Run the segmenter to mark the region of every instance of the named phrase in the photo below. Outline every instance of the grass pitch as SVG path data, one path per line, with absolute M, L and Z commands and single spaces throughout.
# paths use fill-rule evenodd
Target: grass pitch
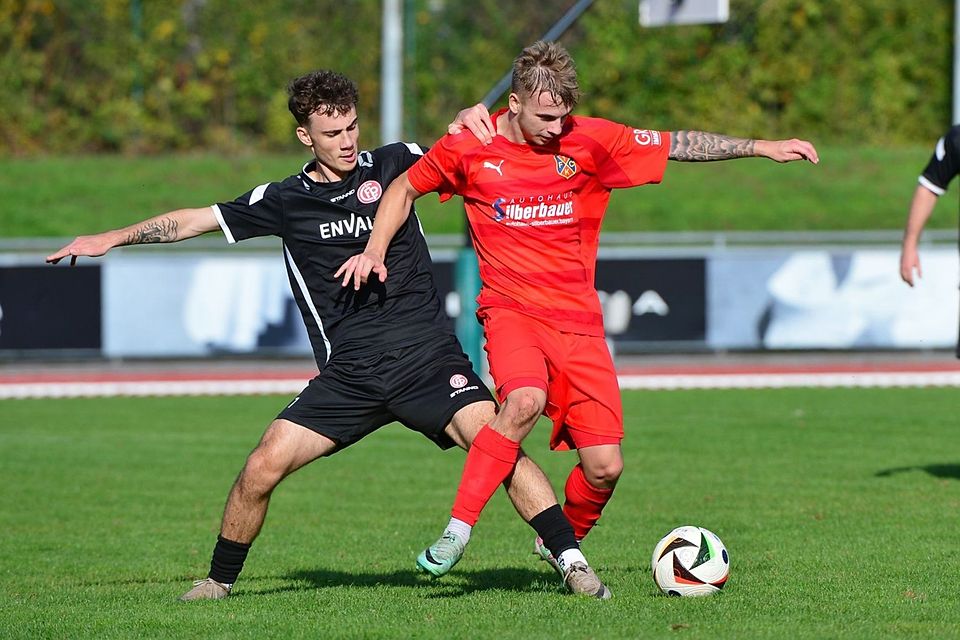
M 955 431 L 955 389 L 805 390 L 625 392 L 627 470 L 604 518 L 585 543 L 585 551 L 615 595 L 608 603 L 567 596 L 550 569 L 529 556 L 532 534 L 500 492 L 490 504 L 462 563 L 445 579 L 430 581 L 414 572 L 414 556 L 444 525 L 464 456 L 459 452 L 438 453 L 425 439 L 394 425 L 340 454 L 309 466 L 281 483 L 233 596 L 223 602 L 177 603 L 193 578 L 205 576 L 226 492 L 265 425 L 287 399 L 274 397 L 0 401 L 0 638 L 111 638 L 415 637 L 438 638 L 687 638 L 956 637 L 960 632 L 954 548 L 960 492 L 960 456 Z M 732 554 L 732 575 L 724 592 L 704 600 L 660 597 L 649 575 L 650 552 L 660 536 L 679 524 L 699 524 L 718 532 Z M 526 447 L 560 488 L 573 459 L 569 453 L 546 453 L 546 424 L 541 424 Z
M 783 165 L 759 159 L 714 163 L 670 163 L 662 185 L 614 191 L 604 225 L 604 231 L 730 231 L 783 230 L 806 231 L 902 229 L 918 176 L 930 158 L 932 142 L 910 148 L 870 148 L 828 147 L 817 141 L 822 162 L 816 167 L 800 162 Z M 4 193 L 4 212 L 0 232 L 7 237 L 69 237 L 125 226 L 172 209 L 199 207 L 234 198 L 262 182 L 280 180 L 297 171 L 308 158 L 302 154 L 250 154 L 226 158 L 209 154 L 145 157 L 97 156 L 18 158 L 0 158 L 0 193 Z M 429 195 L 416 203 L 426 233 L 430 234 L 462 233 L 464 222 L 461 204 L 440 205 L 436 195 Z M 926 228 L 956 229 L 956 186 L 940 200 Z

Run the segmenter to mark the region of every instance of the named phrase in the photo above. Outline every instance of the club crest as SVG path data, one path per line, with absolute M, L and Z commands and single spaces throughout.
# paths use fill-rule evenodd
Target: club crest
M 559 155 L 555 155 L 557 173 L 563 178 L 568 179 L 575 175 L 578 171 L 578 167 L 575 161 L 570 157 Z

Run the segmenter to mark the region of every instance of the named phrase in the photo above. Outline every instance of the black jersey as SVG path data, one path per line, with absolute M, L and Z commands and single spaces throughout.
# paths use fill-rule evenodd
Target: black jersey
M 307 163 L 299 174 L 257 187 L 231 202 L 212 205 L 218 221 L 229 243 L 257 236 L 274 235 L 280 237 L 290 285 L 304 321 L 320 370 L 332 359 L 370 354 L 422 342 L 450 334 L 433 278 L 432 264 L 419 221 L 414 210 L 391 242 L 385 260 L 390 273 L 386 283 L 380 283 L 375 274 L 356 292 L 351 285 L 344 287 L 333 275 L 348 258 L 365 250 L 379 200 L 386 187 L 424 154 L 421 146 L 410 143 L 397 143 L 359 153 L 357 168 L 342 181 L 331 183 L 319 183 L 307 175 L 314 163 Z
M 956 125 L 937 141 L 934 153 L 919 179 L 920 184 L 939 196 L 945 193 L 951 180 L 960 172 L 960 125 Z

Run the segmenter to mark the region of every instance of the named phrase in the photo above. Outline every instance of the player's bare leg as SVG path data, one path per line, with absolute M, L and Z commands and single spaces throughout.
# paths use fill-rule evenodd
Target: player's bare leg
M 232 585 L 240 571 L 250 546 L 259 533 L 265 519 L 272 492 L 283 478 L 312 461 L 331 452 L 336 444 L 328 438 L 286 420 L 277 419 L 268 427 L 257 447 L 252 451 L 229 493 L 222 520 L 221 529 L 213 555 L 210 573 L 207 578 L 196 582 L 193 588 L 179 599 L 185 601 L 222 598 L 229 595 Z
M 573 527 L 577 541 L 581 542 L 598 520 L 604 507 L 609 500 L 623 469 L 623 460 L 621 450 L 618 444 L 583 447 L 577 450 L 582 462 L 571 471 L 565 485 L 565 500 L 563 511 Z M 537 539 L 534 544 L 534 553 L 559 571 L 559 566 L 550 551 Z

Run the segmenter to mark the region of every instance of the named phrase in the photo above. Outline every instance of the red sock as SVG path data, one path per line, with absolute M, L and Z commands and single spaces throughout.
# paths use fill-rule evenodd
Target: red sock
M 612 495 L 614 489 L 604 489 L 596 488 L 587 481 L 582 466 L 578 464 L 569 475 L 565 487 L 565 502 L 563 510 L 574 529 L 574 533 L 577 540 L 582 540 L 597 522 L 604 507 Z
M 514 469 L 518 456 L 520 445 L 495 431 L 488 425 L 484 425 L 474 440 L 467 455 L 451 516 L 472 525 L 476 523 L 482 510 L 499 486 Z

